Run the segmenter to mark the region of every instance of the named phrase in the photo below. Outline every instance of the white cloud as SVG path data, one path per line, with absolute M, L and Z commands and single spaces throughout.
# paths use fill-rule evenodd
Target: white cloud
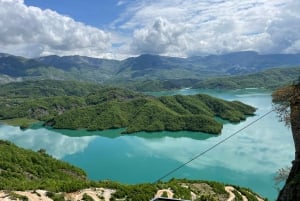
M 152 26 L 141 29 L 139 29 L 134 32 L 133 41 L 131 45 L 134 53 L 143 53 L 162 54 L 168 52 L 173 52 L 175 53 L 180 51 L 180 48 L 184 48 L 184 42 L 185 40 L 183 35 L 184 31 L 184 26 L 177 26 L 171 23 L 167 20 L 162 18 L 157 18 Z
M 61 15 L 51 10 L 42 10 L 36 7 L 27 7 L 22 0 L 0 0 L 0 41 L 1 51 L 31 57 L 50 54 L 56 54 L 63 55 L 76 54 L 92 56 L 102 56 L 109 53 L 111 45 L 111 41 L 110 34 L 98 29 L 73 20 L 72 18 Z
M 273 43 L 271 48 L 275 50 L 276 51 L 281 51 L 285 53 L 299 53 L 300 51 L 300 12 L 299 14 L 300 6 L 300 1 L 293 0 L 286 4 L 277 16 L 272 22 L 268 28 L 267 31 L 269 33 Z
M 300 4 L 298 0 L 278 0 L 274 1 L 260 0 L 229 0 L 223 1 L 219 0 L 209 1 L 188 0 L 184 1 L 176 0 L 167 0 L 163 1 L 155 0 L 143 0 L 131 5 L 124 14 L 117 21 L 120 29 L 133 31 L 133 40 L 129 48 L 135 53 L 157 53 L 167 55 L 176 55 L 186 56 L 204 54 L 215 54 L 235 51 L 254 50 L 263 53 L 272 53 L 299 52 L 299 43 L 300 37 L 299 32 L 300 20 L 299 16 Z M 160 24 L 159 29 L 155 24 Z
M 202 0 L 163 0 L 118 0 L 116 4 L 124 10 L 118 14 L 121 16 L 109 25 L 102 25 L 109 28 L 109 32 L 77 22 L 69 17 L 61 15 L 51 10 L 42 10 L 38 8 L 26 6 L 22 0 L 0 0 L 0 43 L 1 51 L 14 54 L 31 57 L 50 54 L 67 55 L 75 54 L 98 57 L 117 58 L 124 58 L 130 55 L 136 55 L 144 53 L 148 53 L 182 57 L 195 55 L 224 53 L 236 51 L 253 50 L 262 53 L 300 53 L 300 47 L 300 1 L 296 0 Z

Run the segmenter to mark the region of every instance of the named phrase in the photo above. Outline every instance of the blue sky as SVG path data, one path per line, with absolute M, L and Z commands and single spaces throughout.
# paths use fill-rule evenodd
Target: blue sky
M 55 11 L 63 15 L 69 16 L 75 20 L 82 22 L 88 25 L 94 26 L 102 29 L 106 29 L 109 24 L 118 18 L 119 14 L 124 10 L 124 6 L 120 5 L 118 0 L 25 0 L 25 4 L 29 6 L 34 6 L 38 7 L 42 9 L 50 9 Z
M 95 57 L 121 59 L 146 53 L 170 56 L 186 57 L 198 55 L 219 54 L 241 51 L 256 51 L 262 54 L 279 53 L 300 53 L 300 0 L 294 0 L 183 0 L 40 0 L 0 0 L 0 47 L 2 52 L 28 57 L 36 57 L 54 54 L 59 55 L 81 55 Z

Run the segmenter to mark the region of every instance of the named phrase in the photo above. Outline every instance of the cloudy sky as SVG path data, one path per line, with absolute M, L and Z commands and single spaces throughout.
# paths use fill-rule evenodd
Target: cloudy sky
M 120 59 L 145 53 L 185 57 L 197 55 L 218 54 L 240 51 L 253 50 L 262 54 L 277 53 L 300 53 L 300 0 L 294 0 L 152 0 L 0 0 L 0 52 L 4 52 L 27 57 L 35 57 L 54 54 L 61 55 L 82 55 L 96 57 Z

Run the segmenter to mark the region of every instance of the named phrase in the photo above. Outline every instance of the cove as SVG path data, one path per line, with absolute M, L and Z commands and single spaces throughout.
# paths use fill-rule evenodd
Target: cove
M 31 128 L 23 131 L 17 127 L 0 125 L 0 138 L 8 140 L 22 147 L 37 150 L 42 148 L 55 157 L 80 167 L 86 171 L 90 179 L 97 180 L 108 179 L 131 184 L 135 183 L 154 182 L 166 173 L 184 163 L 203 151 L 224 139 L 272 109 L 270 92 L 259 89 L 254 89 L 227 91 L 185 89 L 181 90 L 151 93 L 156 96 L 179 94 L 189 94 L 204 93 L 228 100 L 238 100 L 257 108 L 256 115 L 238 124 L 224 123 L 222 135 L 216 136 L 195 132 L 168 132 L 146 133 L 142 132 L 132 135 L 121 135 L 122 129 L 89 132 L 84 130 L 57 130 L 44 128 L 37 124 Z M 273 178 L 279 168 L 290 166 L 294 155 L 293 143 L 290 129 L 284 126 L 284 123 L 278 121 L 277 114 L 273 112 L 227 141 L 168 177 L 165 179 L 180 178 L 214 180 L 235 185 L 239 185 L 250 188 L 271 200 L 276 199 L 277 192 Z

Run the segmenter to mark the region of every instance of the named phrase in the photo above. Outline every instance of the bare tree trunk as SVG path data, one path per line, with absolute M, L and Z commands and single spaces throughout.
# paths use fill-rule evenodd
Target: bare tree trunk
M 300 96 L 298 99 L 298 97 L 291 101 L 290 107 L 291 111 L 290 115 L 292 133 L 293 137 L 295 146 L 295 159 L 292 163 L 292 168 L 291 170 L 288 178 L 285 185 L 281 191 L 277 199 L 277 201 L 295 201 L 299 200 L 300 201 Z

